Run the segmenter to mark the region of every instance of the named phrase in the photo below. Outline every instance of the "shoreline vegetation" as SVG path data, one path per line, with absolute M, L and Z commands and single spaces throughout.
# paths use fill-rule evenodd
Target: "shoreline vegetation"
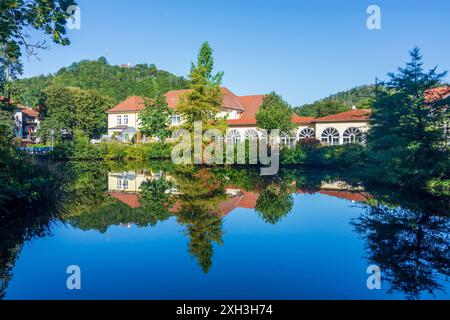
M 389 176 L 389 172 L 384 173 L 381 177 L 377 168 L 369 164 L 370 155 L 366 147 L 358 144 L 352 144 L 332 146 L 323 146 L 311 141 L 301 141 L 293 148 L 282 148 L 280 152 L 280 168 L 291 168 L 309 170 L 334 170 L 338 172 L 356 172 L 359 179 L 369 182 L 374 185 L 400 187 L 409 190 L 416 190 L 427 191 L 433 194 L 447 197 L 450 196 L 450 180 L 431 179 L 425 185 L 391 182 L 393 178 Z M 166 161 L 171 160 L 171 153 L 174 143 L 164 142 L 157 142 L 130 144 L 111 142 L 96 144 L 90 144 L 88 140 L 85 138 L 80 141 L 76 139 L 75 143 L 64 143 L 56 145 L 54 151 L 49 154 L 50 158 L 56 161 L 113 161 L 121 163 L 133 162 L 142 163 L 155 160 Z M 199 166 L 210 167 L 226 167 L 259 168 L 261 164 L 254 165 L 248 164 L 234 164 L 212 165 L 204 164 Z M 244 146 L 248 157 L 248 145 Z

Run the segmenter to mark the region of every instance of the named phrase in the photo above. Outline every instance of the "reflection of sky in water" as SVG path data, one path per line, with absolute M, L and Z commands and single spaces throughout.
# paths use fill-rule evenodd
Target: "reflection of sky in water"
M 96 231 L 82 231 L 69 226 L 60 226 L 53 229 L 54 236 L 35 240 L 25 245 L 13 270 L 13 277 L 6 292 L 9 299 L 59 298 L 68 299 L 75 298 L 184 299 L 209 298 L 252 299 L 379 299 L 404 298 L 403 294 L 387 294 L 388 284 L 383 281 L 381 290 L 369 291 L 366 286 L 368 262 L 366 258 L 365 242 L 349 222 L 367 211 L 359 205 L 349 201 L 321 194 L 309 195 L 294 195 L 294 204 L 292 212 L 275 225 L 264 222 L 253 209 L 236 208 L 223 219 L 223 246 L 215 244 L 211 268 L 207 274 L 203 273 L 197 261 L 188 251 L 188 239 L 184 226 L 180 226 L 173 217 L 152 227 L 139 228 L 125 225 L 111 226 L 104 235 Z M 82 291 L 71 292 L 66 289 L 66 267 L 74 264 L 80 266 L 82 271 Z M 445 293 L 436 292 L 437 298 L 449 298 Z M 448 282 L 442 282 L 446 290 L 450 290 Z M 432 298 L 424 293 L 421 298 Z

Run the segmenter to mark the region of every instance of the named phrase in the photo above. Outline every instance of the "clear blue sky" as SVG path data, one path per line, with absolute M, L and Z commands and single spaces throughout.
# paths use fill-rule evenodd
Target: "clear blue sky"
M 388 71 L 393 71 L 408 60 L 408 50 L 415 46 L 421 47 L 427 67 L 438 65 L 440 70 L 450 70 L 450 0 L 375 0 L 371 1 L 357 0 L 298 1 L 290 0 L 230 0 L 224 1 L 200 0 L 164 0 L 159 1 L 137 0 L 118 1 L 102 0 L 78 0 L 82 13 L 82 30 L 68 30 L 72 43 L 68 48 L 51 45 L 50 50 L 41 52 L 39 61 L 25 59 L 25 76 L 52 73 L 62 67 L 83 59 L 95 59 L 105 55 L 111 64 L 133 63 L 155 63 L 157 67 L 179 75 L 185 75 L 189 72 L 190 62 L 194 60 L 202 42 L 209 41 L 214 50 L 217 70 L 225 72 L 224 85 L 239 95 L 266 93 L 275 90 L 294 106 L 311 102 L 327 95 L 363 84 L 373 83 L 376 76 L 383 79 Z M 366 25 L 366 9 L 371 3 L 381 6 L 382 30 L 367 30 Z

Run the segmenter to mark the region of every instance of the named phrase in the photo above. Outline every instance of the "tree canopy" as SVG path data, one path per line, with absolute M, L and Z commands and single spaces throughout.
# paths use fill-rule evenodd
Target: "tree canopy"
M 80 130 L 90 138 L 98 138 L 106 132 L 107 121 L 105 111 L 112 107 L 114 104 L 112 99 L 101 95 L 95 91 L 71 87 L 51 86 L 44 91 L 44 101 L 40 111 L 42 115 L 42 122 L 38 133 L 41 138 L 48 140 L 53 129 L 54 131 L 54 138 L 58 140 L 64 137 L 73 137 L 76 131 Z
M 1 0 L 0 5 L 0 88 L 1 91 L 8 80 L 13 80 L 22 73 L 22 68 L 21 57 L 23 48 L 27 55 L 36 55 L 38 49 L 46 48 L 46 41 L 30 42 L 28 31 L 34 29 L 42 32 L 51 38 L 54 43 L 65 45 L 71 44 L 69 40 L 66 36 L 66 21 L 69 16 L 67 10 L 71 5 L 75 5 L 74 0 Z
M 390 80 L 385 83 L 386 90 L 378 92 L 373 105 L 372 126 L 368 136 L 368 143 L 370 159 L 373 164 L 374 175 L 389 172 L 385 177 L 391 183 L 409 185 L 423 185 L 434 177 L 448 179 L 450 171 L 448 141 L 444 140 L 446 136 L 446 124 L 449 118 L 449 100 L 427 98 L 431 90 L 440 85 L 445 73 L 437 73 L 436 67 L 428 71 L 424 71 L 422 57 L 418 48 L 414 48 L 410 53 L 411 59 L 404 68 L 399 68 L 398 73 L 389 73 Z
M 178 108 L 186 122 L 186 127 L 192 128 L 194 121 L 200 121 L 206 125 L 209 120 L 214 119 L 216 114 L 220 111 L 222 103 L 222 95 L 220 87 L 222 81 L 223 73 L 212 74 L 214 63 L 211 46 L 206 41 L 201 48 L 197 58 L 197 64 L 192 63 L 189 77 L 191 90 L 181 98 Z
M 362 86 L 356 87 L 346 91 L 339 92 L 323 99 L 321 99 L 311 104 L 307 104 L 293 108 L 294 110 L 300 116 L 323 117 L 332 114 L 348 111 L 354 106 L 361 109 L 370 108 L 374 98 L 376 86 L 374 85 L 364 85 Z
M 159 91 L 155 100 L 149 99 L 146 100 L 146 108 L 140 112 L 139 117 L 141 126 L 140 131 L 145 135 L 149 137 L 157 137 L 162 140 L 164 140 L 170 136 L 170 132 L 169 128 L 171 123 L 170 118 L 172 111 L 168 106 L 165 96 Z
M 274 92 L 272 92 L 265 97 L 263 103 L 260 108 L 256 115 L 257 124 L 258 128 L 265 130 L 269 132 L 275 129 L 279 129 L 281 134 L 289 134 L 293 130 L 294 126 L 291 121 L 293 112 L 291 106 L 279 95 Z
M 122 67 L 109 64 L 106 58 L 102 57 L 97 60 L 93 61 L 86 60 L 74 63 L 67 67 L 62 68 L 54 74 L 50 75 L 43 75 L 25 79 L 17 80 L 18 93 L 15 98 L 24 104 L 31 105 L 37 105 L 40 99 L 40 93 L 47 87 L 51 85 L 78 87 L 87 90 L 96 90 L 99 94 L 111 97 L 116 104 L 124 100 L 128 97 L 134 95 L 151 98 L 157 96 L 158 92 L 164 93 L 170 90 L 180 89 L 184 89 L 188 87 L 188 83 L 185 78 L 176 76 L 166 71 L 157 69 L 156 65 L 150 64 L 138 64 L 132 67 Z

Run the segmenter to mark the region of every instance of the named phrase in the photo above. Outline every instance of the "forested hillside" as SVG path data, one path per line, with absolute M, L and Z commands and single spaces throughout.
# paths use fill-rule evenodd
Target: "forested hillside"
M 375 85 L 364 85 L 346 91 L 340 92 L 319 100 L 311 104 L 306 104 L 295 108 L 296 113 L 302 116 L 310 116 L 319 117 L 350 110 L 354 105 L 358 108 L 369 108 L 372 100 L 375 96 Z
M 50 85 L 56 85 L 77 87 L 84 89 L 96 90 L 99 94 L 110 97 L 117 103 L 132 95 L 137 95 L 150 97 L 154 97 L 157 88 L 163 92 L 175 89 L 182 89 L 188 86 L 187 80 L 183 77 L 176 76 L 166 71 L 157 69 L 155 65 L 151 64 L 139 64 L 132 67 L 122 66 L 115 66 L 108 63 L 106 59 L 103 57 L 95 61 L 86 61 L 76 62 L 66 68 L 62 68 L 56 73 L 51 75 L 34 77 L 26 79 L 19 80 L 15 86 L 15 97 L 23 104 L 34 106 L 38 103 L 41 92 Z

